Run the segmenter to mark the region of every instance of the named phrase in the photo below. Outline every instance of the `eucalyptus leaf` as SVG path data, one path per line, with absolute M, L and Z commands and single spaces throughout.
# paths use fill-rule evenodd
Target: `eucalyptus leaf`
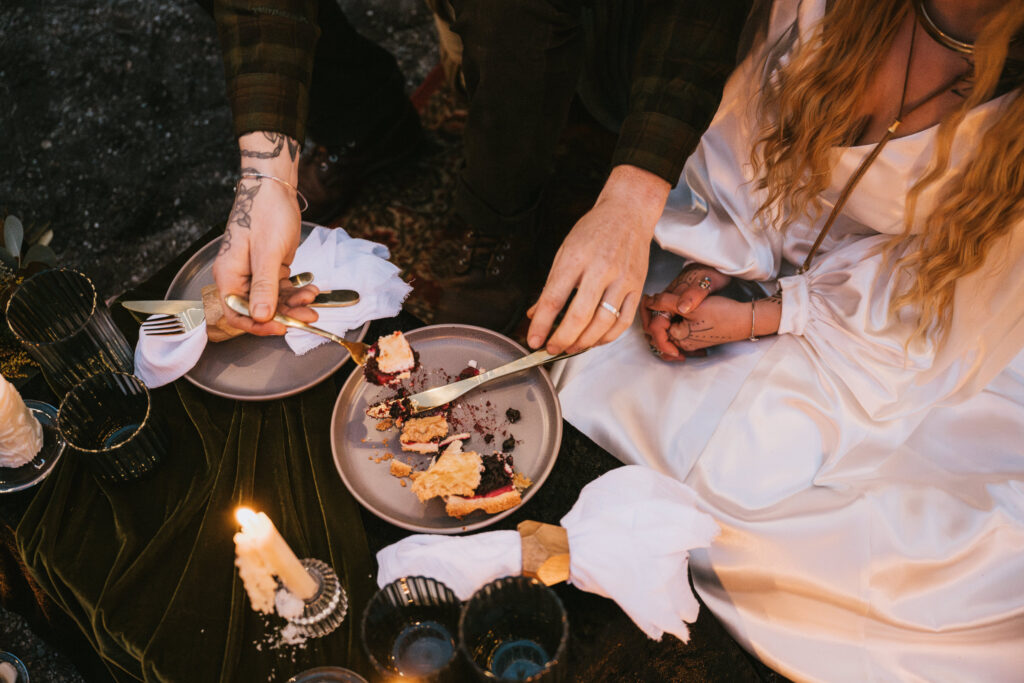
M 25 254 L 24 262 L 26 266 L 32 263 L 42 263 L 52 267 L 56 266 L 57 259 L 55 252 L 49 247 L 42 244 L 38 243 L 31 246 Z
M 24 234 L 24 229 L 21 221 L 16 216 L 8 215 L 4 223 L 4 241 L 7 252 L 13 257 L 17 259 L 20 255 Z

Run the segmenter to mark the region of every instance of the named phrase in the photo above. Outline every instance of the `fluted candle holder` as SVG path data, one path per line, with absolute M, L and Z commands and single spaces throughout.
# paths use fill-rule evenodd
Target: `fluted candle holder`
M 298 615 L 286 617 L 287 621 L 294 626 L 299 634 L 308 638 L 322 637 L 332 632 L 344 621 L 348 606 L 348 597 L 335 571 L 325 562 L 312 558 L 302 558 L 300 562 L 319 587 L 312 597 L 304 601 L 302 612 Z

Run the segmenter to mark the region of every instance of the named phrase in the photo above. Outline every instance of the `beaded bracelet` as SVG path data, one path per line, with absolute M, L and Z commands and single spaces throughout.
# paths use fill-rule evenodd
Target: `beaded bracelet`
M 269 179 L 278 182 L 296 193 L 297 198 L 302 201 L 302 206 L 300 206 L 300 213 L 304 212 L 309 206 L 308 200 L 304 196 L 297 188 L 288 182 L 278 177 L 271 175 L 258 172 L 246 172 L 241 174 L 242 179 L 248 178 L 259 179 Z

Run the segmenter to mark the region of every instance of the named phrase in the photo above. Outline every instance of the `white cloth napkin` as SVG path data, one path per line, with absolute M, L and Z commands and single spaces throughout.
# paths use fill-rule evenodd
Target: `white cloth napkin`
M 627 466 L 610 471 L 584 487 L 571 511 L 560 522 L 567 532 L 570 549 L 570 582 L 583 590 L 613 599 L 650 638 L 657 640 L 667 631 L 685 642 L 690 638 L 686 624 L 696 620 L 699 606 L 687 579 L 689 549 L 708 546 L 719 531 L 714 519 L 696 508 L 696 495 L 689 487 L 670 477 L 640 466 Z M 521 547 L 518 532 L 498 531 L 462 537 L 413 535 L 378 552 L 378 583 L 381 587 L 401 576 L 424 575 L 446 583 L 462 599 L 468 598 L 477 588 L 498 577 L 521 572 Z
M 500 577 L 520 574 L 522 565 L 520 535 L 516 530 L 486 532 L 468 536 L 414 535 L 378 551 L 378 584 L 382 587 L 401 577 L 420 575 L 436 579 L 448 586 L 462 600 L 466 600 L 480 587 Z
M 297 250 L 291 268 L 292 273 L 310 272 L 314 274 L 314 284 L 321 290 L 352 289 L 360 294 L 360 302 L 352 306 L 340 308 L 316 308 L 319 318 L 315 325 L 338 335 L 359 327 L 369 320 L 392 317 L 400 312 L 402 304 L 413 288 L 400 278 L 400 269 L 387 260 L 390 255 L 386 245 L 350 237 L 343 229 L 316 227 Z M 284 337 L 290 348 L 299 355 L 329 341 L 321 337 L 304 331 L 289 329 Z
M 319 318 L 317 326 L 339 335 L 359 327 L 369 320 L 391 317 L 398 314 L 411 286 L 401 279 L 398 268 L 386 260 L 391 256 L 386 246 L 377 243 L 350 237 L 341 227 L 333 229 L 317 226 L 298 248 L 291 269 L 291 273 L 310 272 L 314 274 L 314 284 L 321 290 L 352 289 L 360 293 L 360 301 L 356 305 L 342 308 L 316 308 Z M 135 373 L 148 387 L 153 388 L 172 382 L 186 373 L 199 361 L 207 342 L 206 327 L 205 322 L 187 334 L 160 337 L 141 335 L 135 350 Z M 313 334 L 289 329 L 284 339 L 297 356 L 305 353 L 328 340 Z
M 149 388 L 155 388 L 174 381 L 189 371 L 199 360 L 207 343 L 206 323 L 204 322 L 192 330 L 182 335 L 153 336 L 140 333 L 134 356 L 135 362 L 134 374 Z

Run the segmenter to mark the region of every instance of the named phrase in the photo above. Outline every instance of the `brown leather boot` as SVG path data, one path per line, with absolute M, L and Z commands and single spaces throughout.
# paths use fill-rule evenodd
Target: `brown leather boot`
M 438 245 L 430 268 L 437 277 L 436 283 L 441 292 L 434 318 L 434 323 L 461 323 L 481 326 L 507 334 L 512 330 L 523 317 L 536 287 L 535 242 L 528 230 L 509 235 L 490 235 L 471 229 L 464 229 Z
M 302 217 L 315 223 L 326 224 L 339 216 L 353 198 L 361 183 L 375 175 L 400 166 L 415 157 L 423 149 L 424 137 L 418 114 L 410 102 L 406 102 L 406 106 L 395 119 L 384 126 L 382 130 L 359 141 L 349 141 L 337 146 L 307 145 L 300 157 L 298 173 L 298 187 L 310 204 Z

